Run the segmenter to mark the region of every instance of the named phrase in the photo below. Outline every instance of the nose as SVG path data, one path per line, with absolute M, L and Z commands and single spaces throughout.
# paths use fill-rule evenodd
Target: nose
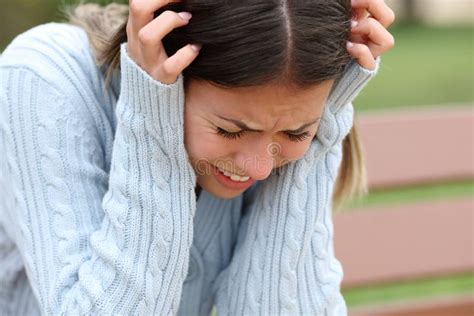
M 256 180 L 264 180 L 270 175 L 274 165 L 274 157 L 279 151 L 279 146 L 277 143 L 267 142 L 263 142 L 249 144 L 247 152 L 240 152 L 239 156 L 236 160 L 237 167 L 241 170 L 244 170 L 245 174 Z

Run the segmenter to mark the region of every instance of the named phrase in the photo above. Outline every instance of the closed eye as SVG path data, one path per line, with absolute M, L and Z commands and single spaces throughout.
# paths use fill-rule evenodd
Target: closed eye
M 216 130 L 218 135 L 220 135 L 225 138 L 230 139 L 237 139 L 241 137 L 241 136 L 246 132 L 242 130 L 238 132 L 229 132 L 219 127 L 218 126 Z
M 229 132 L 217 126 L 216 130 L 217 134 L 227 139 L 238 139 L 243 136 L 243 135 L 247 132 L 243 130 L 236 132 Z M 309 132 L 305 132 L 297 134 L 291 134 L 293 133 L 284 132 L 291 141 L 298 142 L 303 141 L 310 137 L 310 133 Z
M 304 133 L 296 134 L 286 133 L 290 140 L 298 142 L 299 141 L 303 141 L 311 136 L 309 132 L 302 132 Z

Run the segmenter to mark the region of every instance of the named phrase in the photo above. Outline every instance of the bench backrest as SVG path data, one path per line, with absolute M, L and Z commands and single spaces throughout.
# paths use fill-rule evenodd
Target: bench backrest
M 349 287 L 373 284 L 393 280 L 404 280 L 426 276 L 447 274 L 474 270 L 474 262 L 472 238 L 474 211 L 473 199 L 468 197 L 437 201 L 432 201 L 366 208 L 362 210 L 348 210 L 334 215 L 335 248 L 336 256 L 344 266 L 344 279 L 341 287 Z M 389 188 L 412 185 L 474 178 L 473 151 L 473 139 L 474 113 L 471 107 L 442 109 L 424 109 L 420 111 L 404 111 L 377 113 L 355 116 L 359 123 L 359 129 L 365 156 L 370 188 Z

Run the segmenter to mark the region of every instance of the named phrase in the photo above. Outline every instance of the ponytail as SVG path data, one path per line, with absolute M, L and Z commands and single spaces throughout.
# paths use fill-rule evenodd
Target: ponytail
M 368 192 L 367 176 L 361 143 L 359 138 L 356 121 L 354 121 L 353 127 L 342 143 L 342 161 L 334 184 L 333 201 L 335 213 L 340 210 L 344 203 L 355 198 L 359 198 L 367 194 Z

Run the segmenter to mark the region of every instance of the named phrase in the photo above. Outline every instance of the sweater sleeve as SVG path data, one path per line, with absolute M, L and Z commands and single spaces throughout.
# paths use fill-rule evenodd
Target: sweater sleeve
M 183 283 L 187 273 L 193 230 L 193 218 L 195 211 L 195 174 L 188 160 L 183 141 L 183 117 L 184 95 L 182 74 L 174 84 L 163 84 L 153 79 L 127 55 L 126 44 L 121 45 L 121 91 L 116 108 L 117 124 L 109 175 L 103 161 L 103 150 L 100 143 L 100 128 L 91 120 L 86 99 L 72 99 L 57 89 L 37 73 L 20 67 L 0 67 L 1 98 L 0 109 L 0 134 L 2 177 L 1 182 L 8 183 L 9 192 L 0 192 L 1 196 L 8 196 L 7 206 L 0 215 L 3 224 L 19 249 L 24 262 L 28 278 L 43 314 L 54 315 L 116 314 L 164 315 L 175 314 L 178 309 Z
M 334 255 L 331 204 L 333 186 L 342 157 L 342 141 L 351 129 L 353 120 L 353 110 L 352 101 L 363 87 L 377 72 L 380 60 L 379 56 L 376 69 L 371 71 L 364 68 L 354 61 L 349 64 L 342 77 L 335 85 L 327 101 L 317 135 L 303 157 L 282 167 L 278 173 L 274 173 L 267 179 L 258 183 L 253 203 L 245 211 L 239 231 L 239 235 L 231 263 L 218 277 L 215 289 L 218 315 L 326 315 L 335 316 L 348 315 L 345 301 L 340 291 L 340 286 L 343 276 L 342 266 Z

